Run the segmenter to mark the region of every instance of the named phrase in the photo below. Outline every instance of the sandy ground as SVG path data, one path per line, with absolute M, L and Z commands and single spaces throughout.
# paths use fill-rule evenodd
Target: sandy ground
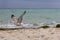
M 24 29 L 12 30 L 0 30 L 0 40 L 60 40 L 60 28 L 49 28 L 45 29 L 41 28 L 39 29 Z

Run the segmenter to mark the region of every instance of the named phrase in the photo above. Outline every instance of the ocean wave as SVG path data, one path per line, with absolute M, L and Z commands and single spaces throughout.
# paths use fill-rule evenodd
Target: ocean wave
M 7 24 L 0 24 L 0 28 L 40 28 L 42 26 L 46 26 L 46 25 L 50 27 L 56 27 L 57 24 L 60 24 L 60 23 L 58 23 L 54 21 L 53 21 L 50 23 L 45 22 L 39 23 L 33 23 L 29 24 L 25 23 L 21 23 L 21 26 L 17 26 L 11 23 Z

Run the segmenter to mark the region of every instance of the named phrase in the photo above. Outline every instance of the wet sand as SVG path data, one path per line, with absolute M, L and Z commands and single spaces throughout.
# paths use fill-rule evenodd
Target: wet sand
M 12 30 L 0 30 L 0 40 L 60 40 L 60 28 L 49 28 L 45 29 L 41 28 L 39 29 L 24 29 Z

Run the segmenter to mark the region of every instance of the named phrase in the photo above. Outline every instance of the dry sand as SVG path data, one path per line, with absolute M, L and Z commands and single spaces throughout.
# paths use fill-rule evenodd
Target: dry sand
M 60 28 L 49 28 L 45 29 L 41 28 L 39 29 L 24 29 L 12 30 L 0 30 L 0 40 L 60 40 Z

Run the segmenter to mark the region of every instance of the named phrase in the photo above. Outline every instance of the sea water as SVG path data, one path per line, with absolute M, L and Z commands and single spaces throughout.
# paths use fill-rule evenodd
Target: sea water
M 60 9 L 4 9 L 0 9 L 0 23 L 2 24 L 6 24 L 11 23 L 12 19 L 11 21 L 11 15 L 14 14 L 17 18 L 26 10 L 26 14 L 24 15 L 22 23 L 32 24 L 37 23 L 37 24 L 39 23 L 43 23 L 47 24 L 45 23 L 49 24 L 53 22 L 54 23 L 59 22 L 60 24 Z

